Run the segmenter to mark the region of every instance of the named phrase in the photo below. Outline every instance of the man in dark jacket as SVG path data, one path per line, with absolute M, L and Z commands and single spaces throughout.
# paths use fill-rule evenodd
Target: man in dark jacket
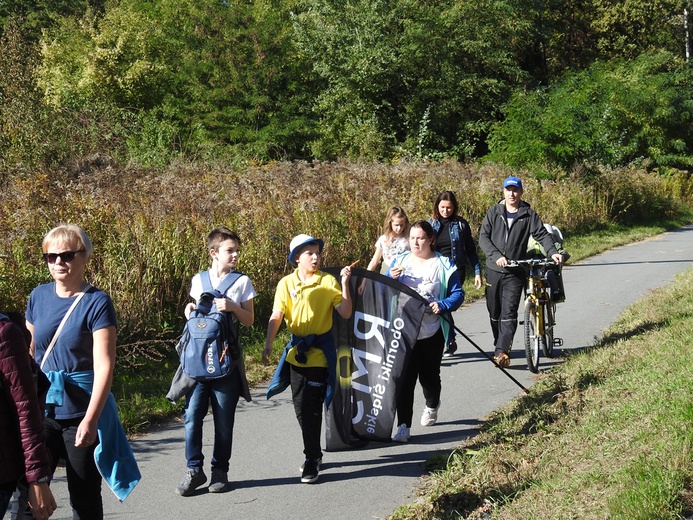
M 530 235 L 544 246 L 548 256 L 559 264 L 563 262 L 563 256 L 557 251 L 552 238 L 537 215 L 526 202 L 522 201 L 523 188 L 521 180 L 516 177 L 507 177 L 503 184 L 504 199 L 489 209 L 483 221 L 479 236 L 479 244 L 486 256 L 486 299 L 494 340 L 494 359 L 501 366 L 506 367 L 510 365 L 509 353 L 517 325 L 518 308 L 525 282 L 524 270 L 506 270 L 509 261 L 527 258 L 527 245 Z
M 26 339 L 19 325 L 12 322 L 7 314 L 0 314 L 0 519 L 4 515 L 11 497 L 20 479 L 25 476 L 28 483 L 28 498 L 33 516 L 37 519 L 48 519 L 57 507 L 48 485 L 51 472 L 48 454 L 44 444 L 43 415 L 34 379 L 35 365 L 30 357 Z

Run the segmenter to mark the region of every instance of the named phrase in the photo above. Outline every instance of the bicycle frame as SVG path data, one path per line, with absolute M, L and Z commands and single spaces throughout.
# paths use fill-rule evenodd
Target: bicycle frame
M 525 288 L 525 310 L 524 317 L 525 339 L 525 350 L 529 369 L 534 373 L 538 372 L 539 360 L 539 351 L 543 350 L 546 357 L 552 357 L 554 344 L 562 341 L 554 339 L 553 329 L 555 324 L 554 304 L 551 300 L 545 276 L 547 267 L 557 264 L 551 260 L 543 258 L 535 258 L 524 260 L 512 261 L 507 267 L 523 267 L 527 274 L 527 280 Z
M 547 322 L 543 319 L 545 311 L 548 318 L 548 325 L 552 330 L 554 322 L 553 309 L 544 279 L 546 265 L 556 265 L 552 262 L 549 264 L 533 263 L 529 265 L 529 272 L 527 282 L 525 289 L 525 306 L 528 302 L 536 306 L 536 326 L 535 330 L 537 334 L 542 335 L 546 334 L 546 326 Z

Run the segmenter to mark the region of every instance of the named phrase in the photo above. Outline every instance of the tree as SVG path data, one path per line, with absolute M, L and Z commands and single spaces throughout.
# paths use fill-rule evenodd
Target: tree
M 495 108 L 524 77 L 512 54 L 516 32 L 523 30 L 519 15 L 509 3 L 486 1 L 475 2 L 392 0 L 322 0 L 309 3 L 305 11 L 296 17 L 297 46 L 313 65 L 313 69 L 324 85 L 315 106 L 320 122 L 320 136 L 313 144 L 314 155 L 321 157 L 349 156 L 386 157 L 401 153 L 412 155 L 450 154 L 459 157 L 467 157 L 476 153 L 491 122 L 495 120 Z
M 103 10 L 106 0 L 1 0 L 0 5 L 0 33 L 4 31 L 4 28 L 11 16 L 20 19 L 24 37 L 33 42 L 38 41 L 41 34 L 41 30 L 51 26 L 55 19 L 66 16 L 80 16 L 89 8 L 97 10 Z
M 682 57 L 685 49 L 683 14 L 686 0 L 593 0 L 596 12 L 592 26 L 596 36 L 595 45 L 603 59 L 618 57 L 633 59 L 643 53 L 664 50 Z
M 308 126 L 309 110 L 304 98 L 310 89 L 301 61 L 292 53 L 288 12 L 291 2 L 279 6 L 270 0 L 235 2 L 176 0 L 125 0 L 108 8 L 103 15 L 87 14 L 80 21 L 67 17 L 45 40 L 41 84 L 48 100 L 55 106 L 96 101 L 139 112 L 141 132 L 130 140 L 133 151 L 139 155 L 155 148 L 195 153 L 213 153 L 223 148 L 240 147 L 261 159 L 293 157 L 304 152 L 305 135 L 310 133 Z
M 644 54 L 632 61 L 597 62 L 584 71 L 567 74 L 554 88 L 515 94 L 504 110 L 506 119 L 494 127 L 490 137 L 491 152 L 489 160 L 502 161 L 515 166 L 547 165 L 569 168 L 576 164 L 621 166 L 636 162 L 651 161 L 653 166 L 691 167 L 693 160 L 693 69 L 682 64 L 682 60 L 669 53 L 662 52 L 654 54 Z

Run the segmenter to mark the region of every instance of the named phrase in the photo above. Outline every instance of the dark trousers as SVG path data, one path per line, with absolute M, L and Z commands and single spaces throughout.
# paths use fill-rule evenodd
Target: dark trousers
M 448 345 L 456 341 L 456 334 L 453 316 L 452 313 L 447 315 L 447 320 L 448 318 L 450 324 L 450 328 L 448 336 Z M 465 267 L 459 267 L 458 265 L 457 269 L 461 285 L 465 280 L 465 274 L 466 270 Z
M 8 508 L 9 503 L 12 496 L 14 492 L 16 485 L 16 481 L 6 485 L 0 486 L 0 518 L 3 518 Z
M 328 369 L 321 367 L 300 367 L 290 364 L 290 381 L 295 412 L 297 418 L 302 431 L 305 458 L 316 459 L 322 458 L 321 441 L 322 411 L 327 381 Z
M 502 273 L 487 268 L 486 275 L 487 284 L 485 294 L 486 300 L 494 341 L 494 354 L 502 352 L 508 353 L 510 349 L 517 327 L 518 313 L 518 308 L 525 284 L 525 276 L 521 273 Z
M 54 472 L 58 459 L 63 458 L 66 463 L 66 472 L 70 502 L 73 509 L 73 520 L 103 520 L 103 509 L 101 491 L 102 478 L 96 466 L 94 459 L 94 450 L 99 441 L 89 447 L 75 447 L 75 440 L 78 427 L 82 419 L 81 418 L 57 421 L 49 418 L 44 418 L 44 429 L 46 436 L 46 442 L 51 458 L 52 469 Z
M 419 379 L 423 390 L 426 406 L 430 408 L 435 408 L 439 405 L 442 386 L 440 376 L 440 367 L 444 346 L 444 336 L 441 328 L 433 336 L 416 341 L 408 359 L 397 400 L 397 410 L 398 426 L 404 424 L 410 428 L 412 424 L 414 397 L 417 379 Z

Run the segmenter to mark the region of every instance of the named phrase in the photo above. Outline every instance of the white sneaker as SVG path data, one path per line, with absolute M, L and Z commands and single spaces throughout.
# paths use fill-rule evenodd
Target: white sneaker
M 437 413 L 440 406 L 440 400 L 438 406 L 434 408 L 425 407 L 421 419 L 421 426 L 432 426 L 436 423 L 437 419 Z
M 408 442 L 410 435 L 410 428 L 407 427 L 406 424 L 401 424 L 398 428 L 396 434 L 392 438 L 393 441 L 398 442 Z

